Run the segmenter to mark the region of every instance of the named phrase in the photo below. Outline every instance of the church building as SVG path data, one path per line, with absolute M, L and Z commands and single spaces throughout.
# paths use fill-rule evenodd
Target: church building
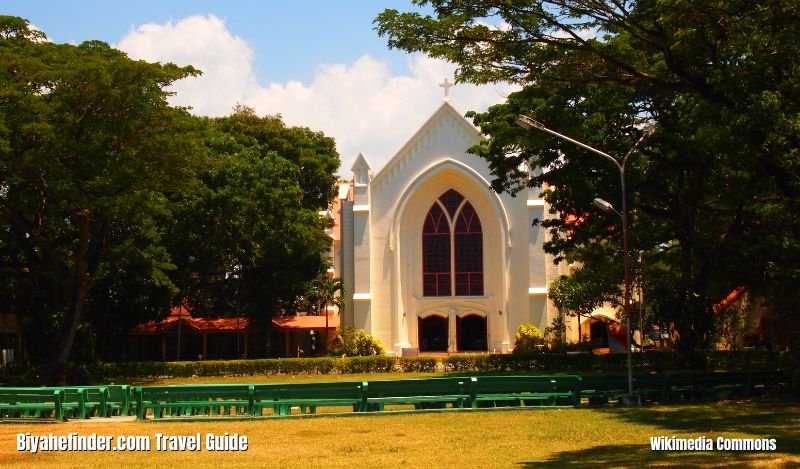
M 340 324 L 363 329 L 382 341 L 388 352 L 398 354 L 415 349 L 421 352 L 509 352 L 513 347 L 516 330 L 522 324 L 533 324 L 543 331 L 558 313 L 547 297 L 548 286 L 561 273 L 543 249 L 546 233 L 540 226 L 532 226 L 532 221 L 548 214 L 539 188 L 527 189 L 514 196 L 495 193 L 490 186 L 491 174 L 486 161 L 466 151 L 482 139 L 481 133 L 446 100 L 379 172 L 373 171 L 366 156 L 360 153 L 352 167 L 353 180 L 341 188 L 335 208 L 339 211 L 336 269 L 346 288 L 346 302 Z

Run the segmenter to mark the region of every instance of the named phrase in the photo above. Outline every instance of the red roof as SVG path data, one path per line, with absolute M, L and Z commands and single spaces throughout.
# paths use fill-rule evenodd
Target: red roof
M 135 327 L 133 334 L 154 334 L 177 327 L 178 322 L 198 332 L 245 332 L 249 327 L 250 321 L 247 317 L 221 318 L 199 318 L 193 317 L 187 308 L 175 306 L 171 309 L 169 315 L 161 321 L 150 321 Z M 308 330 L 325 329 L 325 316 L 278 316 L 273 319 L 273 325 L 279 329 Z M 339 327 L 339 316 L 328 316 L 328 329 L 334 329 Z
M 747 288 L 743 286 L 739 286 L 732 291 L 720 302 L 712 306 L 715 314 L 718 314 L 724 311 L 732 305 L 743 293 L 747 291 Z
M 325 329 L 326 321 L 325 316 L 280 316 L 273 318 L 272 322 L 277 328 L 282 329 L 307 330 Z M 339 327 L 339 316 L 328 316 L 328 329 L 334 329 Z

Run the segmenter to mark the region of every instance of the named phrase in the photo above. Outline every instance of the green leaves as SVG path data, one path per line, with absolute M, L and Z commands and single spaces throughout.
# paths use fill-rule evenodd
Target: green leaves
M 211 157 L 210 164 L 200 175 L 201 185 L 198 190 L 174 195 L 171 202 L 176 224 L 168 228 L 169 250 L 179 267 L 173 276 L 182 291 L 182 296 L 187 295 L 200 314 L 247 314 L 259 320 L 281 311 L 294 311 L 296 298 L 305 292 L 307 283 L 318 276 L 323 268 L 322 251 L 330 244 L 318 213 L 321 208 L 326 208 L 332 193 L 334 174 L 339 160 L 331 139 L 303 128 L 287 128 L 279 117 L 258 117 L 251 109 L 239 108 L 231 116 L 209 120 L 206 141 Z
M 652 307 L 668 313 L 691 348 L 710 341 L 712 305 L 740 284 L 771 292 L 764 279 L 769 266 L 776 266 L 791 279 L 800 266 L 791 241 L 800 238 L 800 225 L 794 215 L 800 190 L 798 117 L 800 113 L 800 23 L 796 9 L 778 0 L 757 3 L 720 0 L 694 2 L 600 1 L 485 2 L 478 0 L 441 0 L 419 3 L 433 8 L 435 16 L 387 11 L 376 18 L 378 33 L 387 37 L 390 46 L 450 60 L 458 64 L 457 80 L 483 84 L 499 80 L 522 84 L 523 88 L 483 114 L 469 114 L 488 138 L 470 151 L 487 160 L 495 177 L 491 184 L 495 190 L 514 192 L 526 187 L 554 187 L 543 193 L 556 217 L 538 221 L 552 233 L 546 249 L 558 258 L 579 259 L 587 273 L 609 272 L 606 264 L 621 265 L 619 220 L 596 212 L 590 201 L 598 196 L 619 206 L 620 188 L 615 168 L 592 153 L 551 135 L 515 127 L 516 114 L 527 114 L 548 127 L 617 157 L 627 154 L 647 122 L 658 122 L 660 129 L 630 158 L 626 173 L 633 249 L 645 251 L 645 276 L 660 279 L 645 295 Z M 594 275 L 577 275 L 556 285 L 570 291 L 556 292 L 576 309 L 589 307 L 610 291 L 610 285 L 598 286 Z M 612 247 L 605 261 L 587 254 L 599 240 Z M 527 178 L 520 164 L 543 169 Z M 611 283 L 621 283 L 621 275 L 610 278 Z
M 328 207 L 335 194 L 335 174 L 340 164 L 340 158 L 335 149 L 334 139 L 304 127 L 286 127 L 280 116 L 257 116 L 252 108 L 238 105 L 230 116 L 213 120 L 214 126 L 231 137 L 239 144 L 253 149 L 263 156 L 271 152 L 278 154 L 295 165 L 298 171 L 297 178 L 303 193 L 302 202 L 304 207 L 314 210 L 322 210 Z
M 159 242 L 158 220 L 165 215 L 163 193 L 189 187 L 202 156 L 196 143 L 197 120 L 168 105 L 163 87 L 196 73 L 195 69 L 133 61 L 104 43 L 93 41 L 76 46 L 54 44 L 42 41 L 42 35 L 29 29 L 25 19 L 2 17 L 0 21 L 0 56 L 5 57 L 0 78 L 0 187 L 4 188 L 0 203 L 0 259 L 6 272 L 0 289 L 11 298 L 7 309 L 18 314 L 26 328 L 29 350 L 36 359 L 63 368 L 76 341 L 91 343 L 83 323 L 136 310 L 132 305 L 142 305 L 142 292 L 149 290 L 149 314 L 166 306 L 163 300 L 173 291 L 163 272 L 171 266 Z M 129 279 L 110 262 L 128 266 L 137 275 Z M 148 316 L 136 314 L 127 319 L 137 320 Z M 106 323 L 126 324 L 112 319 Z
M 318 214 L 332 200 L 339 160 L 333 140 L 306 128 L 286 127 L 279 117 L 257 117 L 251 109 L 241 108 L 227 118 L 199 119 L 167 103 L 169 84 L 201 73 L 193 68 L 137 61 L 99 41 L 89 41 L 78 46 L 51 44 L 19 18 L 0 17 L 0 214 L 0 307 L 19 316 L 34 360 L 63 368 L 70 359 L 89 360 L 96 347 L 119 356 L 118 338 L 136 324 L 163 315 L 171 305 L 189 296 L 200 312 L 212 314 L 247 313 L 255 317 L 273 314 L 276 308 L 291 309 L 308 281 L 317 277 L 324 265 L 321 253 L 330 243 Z M 74 343 L 81 353 L 71 354 Z

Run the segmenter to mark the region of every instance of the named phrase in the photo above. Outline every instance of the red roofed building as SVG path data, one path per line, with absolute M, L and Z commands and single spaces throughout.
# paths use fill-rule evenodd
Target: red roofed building
M 177 306 L 172 308 L 168 316 L 161 321 L 151 321 L 137 326 L 130 335 L 132 360 L 161 360 L 234 359 L 260 355 L 251 353 L 250 343 L 258 343 L 263 334 L 259 327 L 251 327 L 251 321 L 248 317 L 209 318 L 195 317 L 186 306 Z M 284 356 L 312 356 L 322 352 L 321 342 L 326 326 L 326 318 L 322 316 L 300 316 L 277 316 L 272 321 L 271 343 L 278 345 Z M 339 316 L 329 316 L 327 323 L 329 337 L 335 337 L 339 324 Z

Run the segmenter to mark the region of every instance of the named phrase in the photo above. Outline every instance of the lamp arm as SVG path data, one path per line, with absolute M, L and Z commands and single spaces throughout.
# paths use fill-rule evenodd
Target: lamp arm
M 543 131 L 588 150 L 600 155 L 604 157 L 612 162 L 616 165 L 618 169 L 622 170 L 622 165 L 615 158 L 608 154 L 583 143 L 567 136 L 559 133 L 543 126 L 536 126 L 536 128 Z

